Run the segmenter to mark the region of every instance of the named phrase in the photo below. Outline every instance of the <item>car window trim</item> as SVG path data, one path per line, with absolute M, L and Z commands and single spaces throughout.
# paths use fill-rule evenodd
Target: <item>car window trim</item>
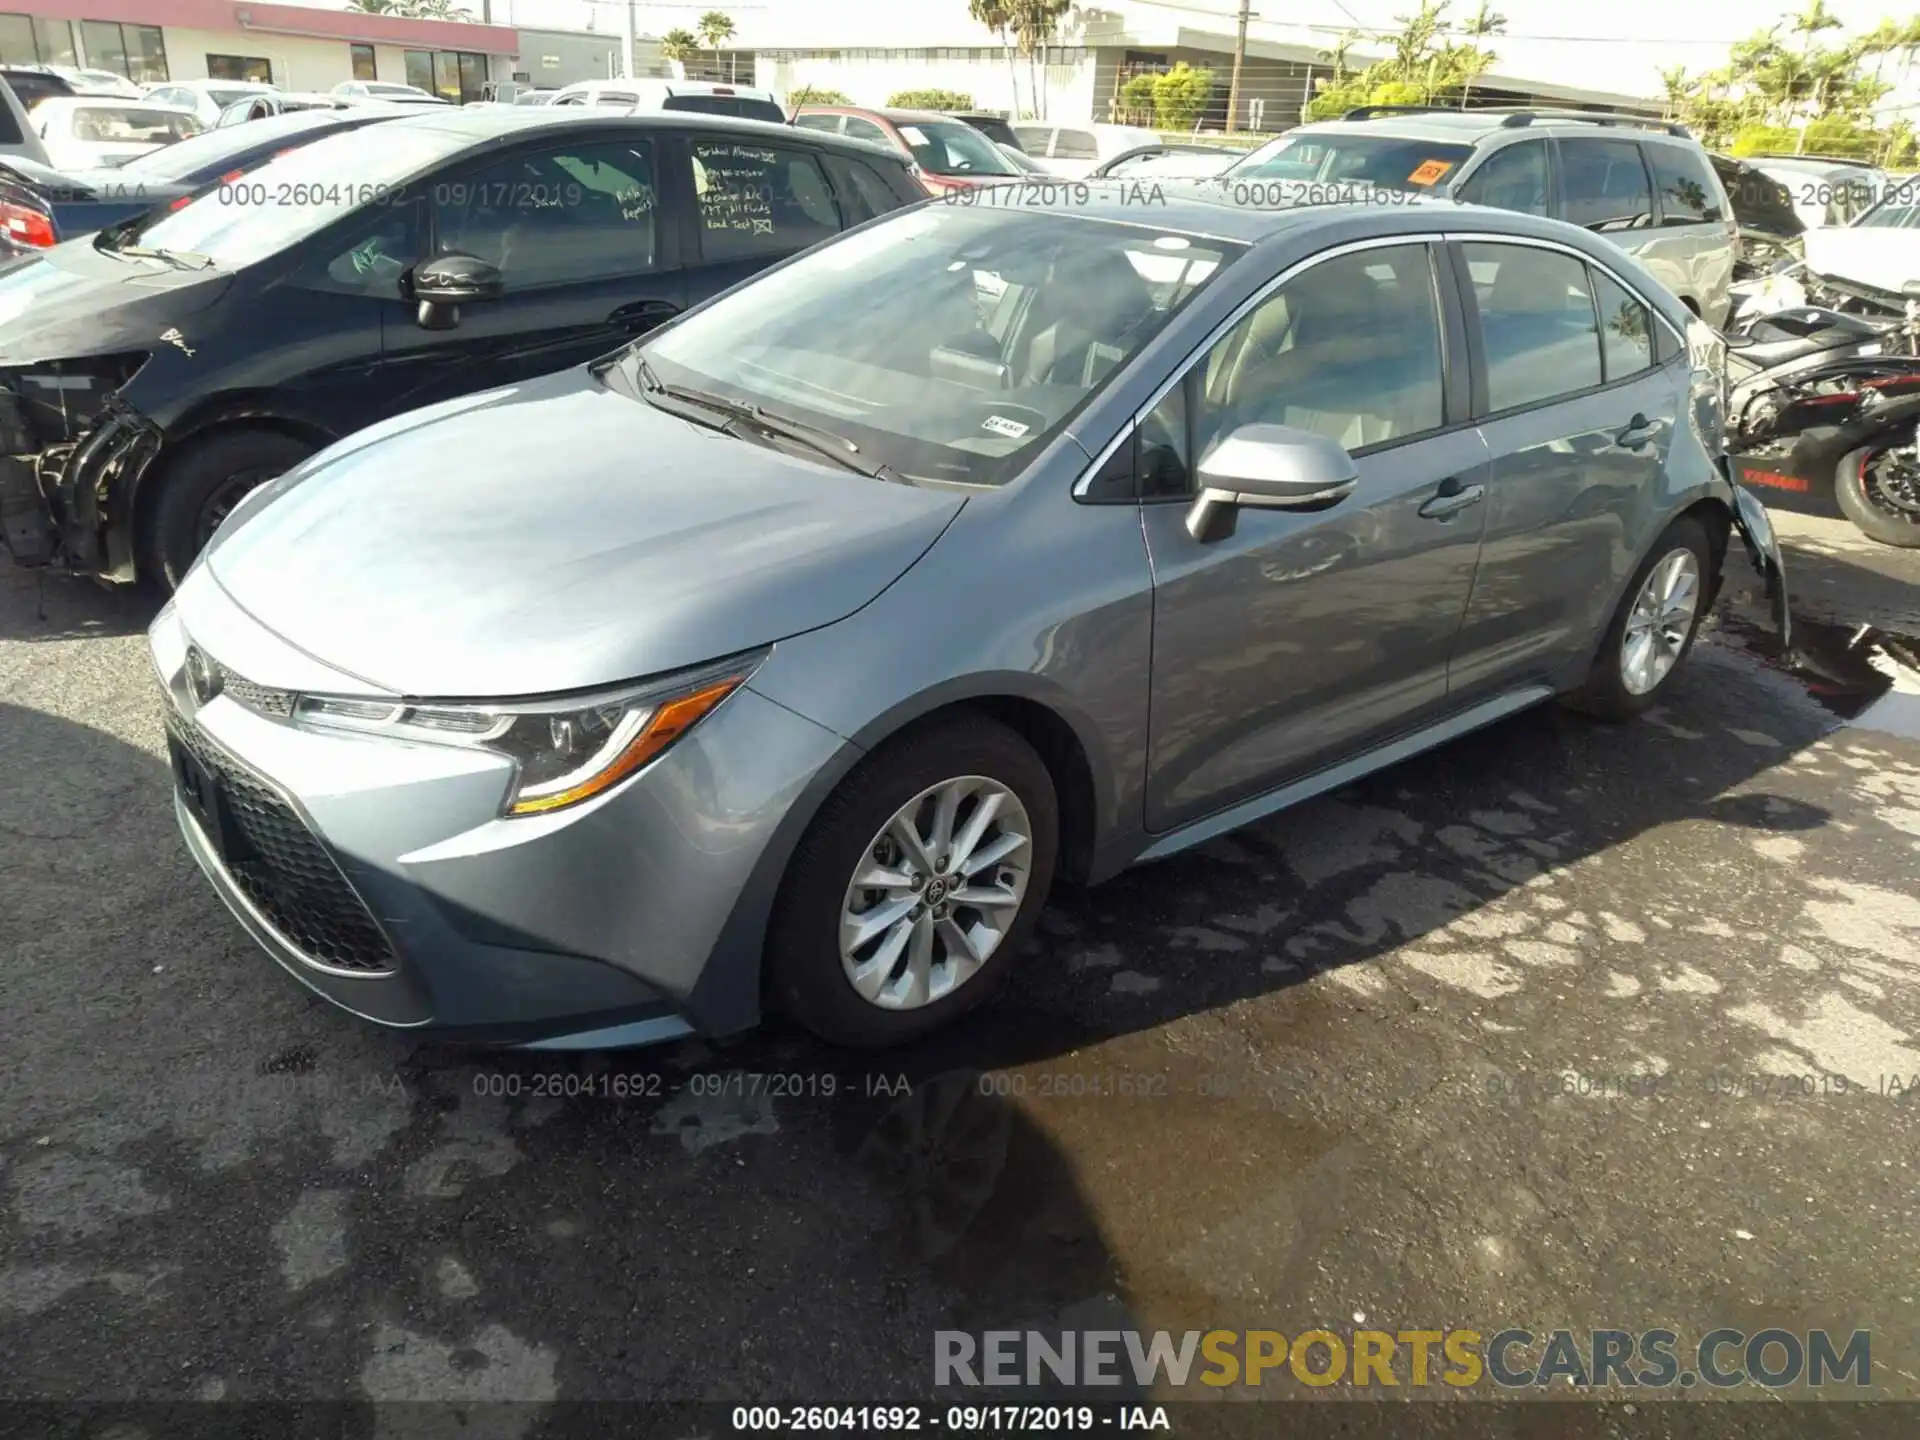
M 1618 377 L 1612 376 L 1605 339 L 1605 317 L 1601 309 L 1596 280 L 1599 276 L 1594 267 L 1589 266 L 1587 279 L 1589 291 L 1594 305 L 1596 325 L 1600 343 L 1603 381 L 1606 386 L 1638 378 L 1663 366 L 1653 330 L 1649 328 L 1649 362 L 1639 369 Z M 1651 316 L 1653 312 L 1635 291 L 1623 289 L 1628 298 Z
M 1437 273 L 1439 261 L 1431 252 L 1446 239 L 1445 233 L 1424 231 L 1341 243 L 1307 257 L 1284 269 L 1244 299 L 1172 368 L 1171 378 L 1162 382 L 1076 478 L 1069 492 L 1075 500 L 1086 504 L 1163 503 L 1192 497 L 1157 497 L 1153 502 L 1137 498 L 1095 497 L 1088 493 L 1093 479 L 1113 455 L 1176 386 L 1184 383 L 1189 372 L 1252 311 L 1295 277 L 1327 261 L 1366 250 L 1413 245 L 1427 246 L 1437 288 L 1440 284 Z M 1443 435 L 1475 423 L 1470 419 L 1454 423 L 1447 424 L 1348 453 L 1369 456 L 1395 446 Z M 1447 386 L 1455 377 L 1445 351 L 1449 331 L 1444 311 L 1440 317 L 1443 352 L 1442 360 L 1443 416 L 1451 417 Z M 1436 290 L 1437 303 L 1445 296 Z
M 1465 288 L 1461 303 L 1472 307 L 1467 333 L 1474 374 L 1474 416 L 1470 424 L 1482 425 L 1588 397 L 1642 380 L 1690 354 L 1688 343 L 1659 309 L 1613 268 L 1572 247 L 1554 241 L 1496 233 L 1458 232 L 1446 237 L 1455 257 L 1455 270 Z M 1596 345 L 1600 350 L 1601 383 L 1496 411 L 1492 410 L 1486 386 L 1484 335 L 1478 333 L 1478 297 L 1473 294 L 1464 249 L 1466 243 L 1513 244 L 1562 253 L 1607 276 L 1641 304 L 1672 334 L 1680 346 L 1676 355 L 1663 363 L 1658 357 L 1659 345 L 1653 346 L 1654 364 L 1613 381 L 1607 379 L 1591 274 L 1586 282 L 1591 303 L 1595 303 Z

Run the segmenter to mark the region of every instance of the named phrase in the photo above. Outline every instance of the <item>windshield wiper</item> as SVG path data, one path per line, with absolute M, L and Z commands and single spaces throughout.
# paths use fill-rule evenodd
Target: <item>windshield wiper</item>
M 138 258 L 158 259 L 186 269 L 210 269 L 215 267 L 215 262 L 208 256 L 195 252 L 131 245 L 111 247 L 108 253 Z
M 760 405 L 737 402 L 709 392 L 666 384 L 643 358 L 639 358 L 636 367 L 645 396 L 663 398 L 725 417 L 729 424 L 743 424 L 772 435 L 798 443 L 856 473 L 873 479 L 896 480 L 900 478 L 885 465 L 873 465 L 857 458 L 860 449 L 855 442 L 828 429 L 770 413 Z

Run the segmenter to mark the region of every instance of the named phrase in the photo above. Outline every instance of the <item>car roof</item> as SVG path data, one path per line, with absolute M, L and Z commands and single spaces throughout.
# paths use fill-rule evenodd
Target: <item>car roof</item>
M 925 124 L 955 121 L 958 115 L 928 110 L 891 107 L 807 103 L 799 107 L 801 113 L 825 113 L 857 115 L 882 118 L 895 124 Z
M 521 107 L 506 105 L 495 108 L 450 107 L 406 115 L 392 123 L 469 135 L 475 143 L 497 138 L 550 131 L 560 133 L 590 124 L 647 129 L 705 132 L 763 142 L 775 134 L 811 145 L 825 146 L 867 158 L 899 158 L 890 150 L 875 144 L 778 123 L 684 111 L 606 110 L 581 107 L 556 111 L 550 106 Z
M 1610 133 L 1644 138 L 1692 141 L 1691 135 L 1676 135 L 1660 127 L 1668 122 L 1595 112 L 1596 120 L 1565 118 L 1553 111 L 1539 111 L 1531 122 L 1523 126 L 1507 124 L 1517 111 L 1439 111 L 1384 115 L 1362 120 L 1337 119 L 1311 122 L 1286 131 L 1286 135 L 1375 134 L 1395 139 L 1411 139 L 1470 145 L 1499 134 L 1554 134 L 1559 136 Z

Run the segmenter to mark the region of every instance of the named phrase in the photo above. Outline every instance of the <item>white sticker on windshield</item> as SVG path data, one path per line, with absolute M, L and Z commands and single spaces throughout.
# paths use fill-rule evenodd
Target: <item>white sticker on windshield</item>
M 909 146 L 917 146 L 926 144 L 926 137 L 923 131 L 913 126 L 901 126 L 898 133 Z
M 983 421 L 982 428 L 1011 438 L 1021 438 L 1031 429 L 1029 425 L 996 415 L 991 415 Z

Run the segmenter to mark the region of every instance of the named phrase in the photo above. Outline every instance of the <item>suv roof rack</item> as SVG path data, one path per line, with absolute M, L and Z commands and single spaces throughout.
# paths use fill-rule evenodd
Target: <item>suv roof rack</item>
M 1873 160 L 1817 153 L 1768 152 L 1756 152 L 1742 158 L 1746 160 L 1785 160 L 1808 161 L 1872 169 L 1878 167 Z
M 1479 113 L 1503 116 L 1502 128 L 1524 127 L 1536 123 L 1582 122 L 1605 126 L 1624 126 L 1653 129 L 1684 138 L 1693 138 L 1686 126 L 1676 121 L 1609 112 L 1529 107 L 1482 107 Z
M 1455 107 L 1445 107 L 1433 105 L 1371 105 L 1356 108 L 1344 113 L 1340 118 L 1344 121 L 1364 121 L 1388 115 L 1438 113 L 1461 114 Z

